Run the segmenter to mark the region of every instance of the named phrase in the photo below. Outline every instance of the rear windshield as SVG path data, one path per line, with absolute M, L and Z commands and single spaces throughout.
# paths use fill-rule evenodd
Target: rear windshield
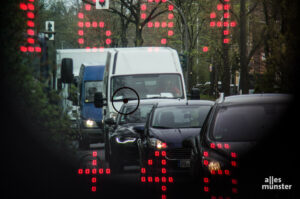
M 207 105 L 204 105 L 200 106 L 179 106 L 169 107 L 157 108 L 154 114 L 152 122 L 152 127 L 155 128 L 201 128 L 206 117 L 208 113 L 211 108 L 211 106 Z
M 283 115 L 288 105 L 282 104 L 261 104 L 259 105 L 252 105 L 234 106 L 222 107 L 219 109 L 215 119 L 215 124 L 212 133 L 214 138 L 219 141 L 255 141 L 261 138 L 262 136 L 270 131 L 276 122 L 279 122 L 280 117 Z

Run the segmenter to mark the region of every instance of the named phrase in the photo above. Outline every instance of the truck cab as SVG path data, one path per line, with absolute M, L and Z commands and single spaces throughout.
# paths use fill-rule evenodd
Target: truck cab
M 79 94 L 80 126 L 81 136 L 80 145 L 87 148 L 89 144 L 99 142 L 103 138 L 102 121 L 102 108 L 96 108 L 94 104 L 94 94 L 97 92 L 102 92 L 103 84 L 103 75 L 105 67 L 104 65 L 90 65 L 82 64 L 79 74 L 79 82 L 78 86 Z

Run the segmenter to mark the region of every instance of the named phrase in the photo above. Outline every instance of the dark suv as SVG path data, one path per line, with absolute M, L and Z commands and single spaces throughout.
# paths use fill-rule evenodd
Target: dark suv
M 262 170 L 265 176 L 268 170 L 264 170 L 265 165 L 268 169 L 275 165 L 268 165 L 268 162 L 257 160 L 255 156 L 251 156 L 250 152 L 256 150 L 256 155 L 266 152 L 264 147 L 264 151 L 259 151 L 263 146 L 259 145 L 268 139 L 266 143 L 271 142 L 269 136 L 277 129 L 274 129 L 287 109 L 291 101 L 291 96 L 282 94 L 256 94 L 254 95 L 248 95 L 232 96 L 224 98 L 220 98 L 211 110 L 203 126 L 200 134 L 194 138 L 189 140 L 189 146 L 193 148 L 193 154 L 191 164 L 191 170 L 195 179 L 200 179 L 203 191 L 211 195 L 211 198 L 223 197 L 224 198 L 236 195 L 240 192 L 240 185 L 248 183 L 252 177 L 256 175 Z M 245 174 L 248 176 L 243 181 L 238 178 Z M 258 179 L 255 184 L 261 184 L 265 182 Z M 269 153 L 263 157 L 264 161 L 271 154 Z M 252 160 L 244 161 L 248 158 Z
M 193 100 L 188 102 L 166 103 L 159 103 L 155 106 L 153 108 L 148 118 L 145 126 L 145 130 L 141 133 L 141 138 L 137 141 L 138 145 L 140 157 L 141 172 L 151 175 L 162 174 L 169 172 L 187 171 L 190 166 L 191 149 L 185 149 L 182 145 L 182 141 L 188 138 L 199 134 L 200 130 L 205 119 L 214 102 L 201 100 Z

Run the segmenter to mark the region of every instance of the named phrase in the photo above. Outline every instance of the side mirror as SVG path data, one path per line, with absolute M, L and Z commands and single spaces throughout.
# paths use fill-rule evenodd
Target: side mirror
M 145 129 L 145 126 L 135 126 L 134 125 L 133 130 L 140 134 L 143 134 Z
M 200 100 L 200 92 L 199 88 L 192 88 L 191 91 L 191 100 Z
M 103 101 L 103 96 L 101 92 L 96 92 L 94 95 L 94 104 L 96 108 L 102 108 L 104 104 Z
M 110 125 L 115 125 L 116 123 L 114 119 L 112 118 L 107 118 L 106 120 L 105 118 L 105 122 L 104 120 L 105 124 Z
M 61 79 L 62 83 L 73 83 L 73 60 L 70 58 L 65 58 L 62 60 L 61 73 Z

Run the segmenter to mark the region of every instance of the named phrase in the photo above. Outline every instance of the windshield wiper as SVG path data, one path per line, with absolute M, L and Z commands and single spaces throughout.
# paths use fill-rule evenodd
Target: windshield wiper
M 151 126 L 154 128 L 167 129 L 172 129 L 172 127 L 160 126 Z
M 176 97 L 172 97 L 160 96 L 152 96 L 154 97 L 141 98 L 142 99 L 162 99 L 160 98 L 167 99 L 178 99 Z
M 114 99 L 112 100 L 116 102 L 119 101 L 123 101 L 125 99 L 129 100 L 127 101 L 134 100 L 138 100 L 138 98 L 124 98 L 120 99 Z

